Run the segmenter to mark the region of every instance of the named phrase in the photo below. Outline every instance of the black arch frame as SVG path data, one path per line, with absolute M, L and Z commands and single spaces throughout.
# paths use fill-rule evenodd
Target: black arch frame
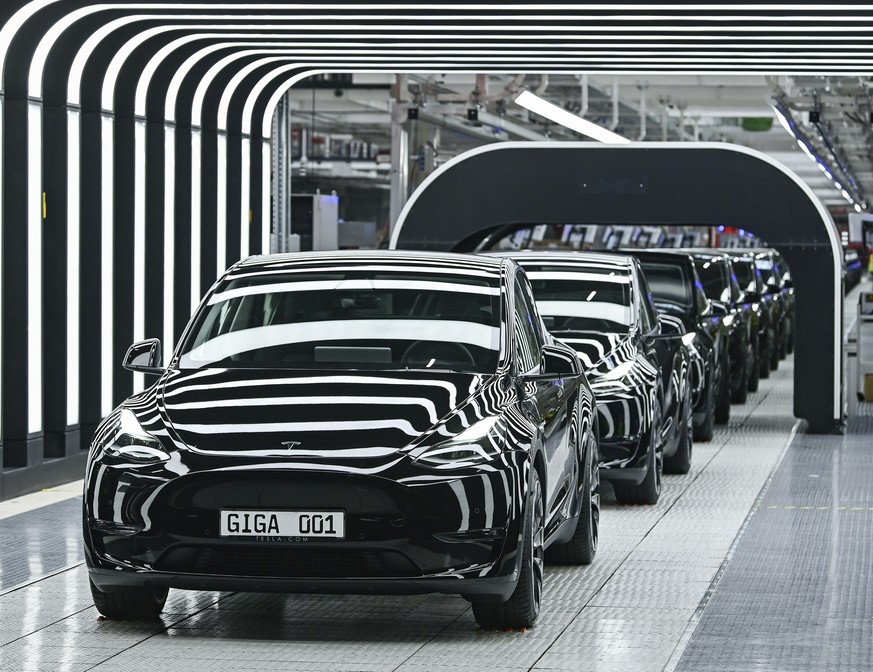
M 643 143 L 611 147 L 590 143 L 509 143 L 486 146 L 456 158 L 431 176 L 410 199 L 394 231 L 392 248 L 447 250 L 473 233 L 509 223 L 549 223 L 731 226 L 751 230 L 781 252 L 792 268 L 804 270 L 793 274 L 796 288 L 796 337 L 794 414 L 808 421 L 809 433 L 828 433 L 840 430 L 844 422 L 842 346 L 842 308 L 843 282 L 842 249 L 829 213 L 796 176 L 766 157 L 743 147 L 711 143 Z

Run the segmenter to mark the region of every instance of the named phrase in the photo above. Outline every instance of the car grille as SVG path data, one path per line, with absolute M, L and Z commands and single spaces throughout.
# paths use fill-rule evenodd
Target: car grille
M 381 549 L 360 549 L 340 548 L 330 549 L 302 547 L 274 547 L 222 546 L 187 546 L 177 547 L 164 554 L 156 565 L 157 571 L 217 575 L 292 578 L 353 578 L 412 577 L 421 575 L 419 568 L 407 557 L 399 551 Z

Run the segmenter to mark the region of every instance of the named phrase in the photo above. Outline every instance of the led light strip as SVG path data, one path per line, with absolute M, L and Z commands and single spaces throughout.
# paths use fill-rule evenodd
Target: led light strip
M 529 91 L 524 91 L 513 101 L 517 104 L 552 121 L 581 134 L 607 144 L 627 144 L 632 141 L 624 137 L 565 110 L 537 96 Z

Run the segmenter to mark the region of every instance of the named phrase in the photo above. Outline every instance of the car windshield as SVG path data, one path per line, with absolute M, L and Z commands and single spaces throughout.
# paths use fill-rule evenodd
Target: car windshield
M 723 302 L 729 302 L 731 298 L 731 290 L 729 278 L 725 264 L 712 259 L 695 259 L 695 265 L 706 295 L 711 300 Z
M 209 297 L 180 352 L 179 369 L 192 369 L 208 367 L 377 370 L 422 369 L 488 373 L 496 371 L 500 349 L 500 278 L 459 274 L 345 270 L 334 272 L 254 272 L 225 280 Z
M 601 267 L 595 266 L 530 264 L 521 262 L 530 280 L 537 306 L 547 329 L 554 332 L 567 331 L 598 331 L 618 333 L 627 333 L 631 324 L 630 274 L 628 270 L 622 271 L 613 265 Z
M 758 285 L 758 280 L 753 259 L 740 258 L 733 261 L 733 268 L 741 289 L 743 292 L 753 294 L 758 292 L 762 289 Z
M 667 304 L 684 310 L 691 309 L 693 305 L 692 282 L 687 276 L 685 268 L 681 265 L 646 261 L 641 264 L 647 281 L 652 292 L 656 305 Z

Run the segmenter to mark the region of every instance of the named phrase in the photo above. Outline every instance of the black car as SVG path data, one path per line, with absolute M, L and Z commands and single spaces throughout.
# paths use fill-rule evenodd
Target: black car
M 787 264 L 779 253 L 775 249 L 769 248 L 750 250 L 760 271 L 766 287 L 765 294 L 769 296 L 775 304 L 775 328 L 776 336 L 775 345 L 771 359 L 771 368 L 775 370 L 778 366 L 780 360 L 784 359 L 788 353 L 793 351 L 794 335 L 794 322 L 795 306 L 793 282 Z
M 164 370 L 158 340 L 135 343 L 125 358 L 126 368 L 160 376 L 153 386 L 121 403 L 100 425 L 88 456 L 83 521 L 87 565 L 96 606 L 107 618 L 154 618 L 162 608 L 169 588 L 282 592 L 455 593 L 470 599 L 477 622 L 488 627 L 521 627 L 533 624 L 541 604 L 544 551 L 564 562 L 591 563 L 596 550 L 599 521 L 598 457 L 593 397 L 574 351 L 545 332 L 525 275 L 512 260 L 447 254 L 364 252 L 257 256 L 233 265 L 206 295 Z
M 680 319 L 687 333 L 685 337 L 692 355 L 693 423 L 694 431 L 693 438 L 697 441 L 708 441 L 713 439 L 716 403 L 720 390 L 722 401 L 727 398 L 727 388 L 729 379 L 727 330 L 722 325 L 724 315 L 716 314 L 710 301 L 704 292 L 691 254 L 678 250 L 661 249 L 657 250 L 626 249 L 625 253 L 634 255 L 640 262 L 658 310 L 661 314 Z
M 784 257 L 775 249 L 769 247 L 768 251 L 772 256 L 779 279 L 779 286 L 785 317 L 783 348 L 780 352 L 780 357 L 784 358 L 788 354 L 793 352 L 795 336 L 795 316 L 796 312 L 795 301 L 795 290 L 791 271 Z
M 519 252 L 509 253 L 527 273 L 540 312 L 550 333 L 579 352 L 597 402 L 602 478 L 611 481 L 619 502 L 653 504 L 659 500 L 665 463 L 668 470 L 685 473 L 690 469 L 692 432 L 690 359 L 681 337 L 686 333 L 680 321 L 669 318 L 660 319 L 637 261 L 630 256 L 605 253 Z
M 773 292 L 769 292 L 756 262 L 754 252 L 745 252 L 741 250 L 731 250 L 731 262 L 742 292 L 742 302 L 748 307 L 752 322 L 753 348 L 757 365 L 753 368 L 748 387 L 749 391 L 757 391 L 759 379 L 769 377 L 774 357 L 778 366 L 778 343 L 777 324 L 779 320 L 780 310 L 778 298 Z
M 752 347 L 751 324 L 749 309 L 742 301 L 742 293 L 730 262 L 730 256 L 725 250 L 708 249 L 704 250 L 690 250 L 705 293 L 712 303 L 714 312 L 723 315 L 722 323 L 728 331 L 729 339 L 728 357 L 729 381 L 729 393 L 726 398 L 720 396 L 716 404 L 716 422 L 722 424 L 728 421 L 730 413 L 730 403 L 745 403 L 747 396 L 749 379 L 756 364 Z

